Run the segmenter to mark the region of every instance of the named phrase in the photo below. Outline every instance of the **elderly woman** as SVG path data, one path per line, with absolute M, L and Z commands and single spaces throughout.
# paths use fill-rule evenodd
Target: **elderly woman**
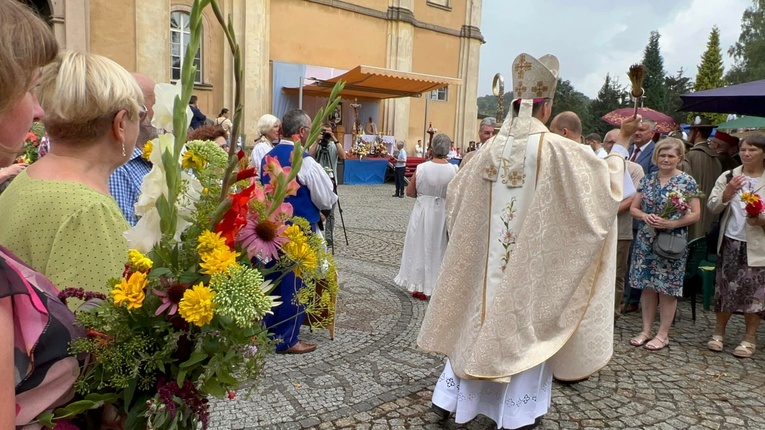
M 0 242 L 33 268 L 44 274 L 59 288 L 78 287 L 93 291 L 108 292 L 107 281 L 121 276 L 127 256 L 127 244 L 123 234 L 128 225 L 115 201 L 109 194 L 108 179 L 112 172 L 129 158 L 135 146 L 140 122 L 146 114 L 142 93 L 135 79 L 124 69 L 113 61 L 101 56 L 69 52 L 44 69 L 36 90 L 45 114 L 43 121 L 52 144 L 50 153 L 22 172 L 0 197 L 0 217 L 4 224 L 0 232 Z
M 674 138 L 665 138 L 656 145 L 652 160 L 660 169 L 656 172 L 648 174 L 641 180 L 630 210 L 631 215 L 642 222 L 635 240 L 629 275 L 629 282 L 632 287 L 642 290 L 642 331 L 629 342 L 634 346 L 641 346 L 652 351 L 659 351 L 669 344 L 669 330 L 673 320 L 677 304 L 677 297 L 682 296 L 682 290 L 686 255 L 678 259 L 670 259 L 659 256 L 653 251 L 652 244 L 659 230 L 666 230 L 675 235 L 687 238 L 688 227 L 699 219 L 700 207 L 696 182 L 690 175 L 681 171 L 676 167 L 684 158 L 685 146 L 681 140 Z M 669 200 L 671 192 L 686 197 L 689 210 L 675 212 L 664 218 L 660 216 Z M 655 336 L 651 336 L 657 305 L 660 309 L 660 327 Z
M 34 271 L 5 248 L 0 247 L 0 428 L 25 427 L 41 413 L 64 404 L 72 399 L 74 382 L 78 374 L 79 362 L 68 354 L 69 341 L 84 334 L 74 324 L 74 316 L 57 297 L 57 290 L 45 277 Z M 4 182 L 22 172 L 24 166 L 11 164 L 21 151 L 24 138 L 32 122 L 44 116 L 34 90 L 40 80 L 40 68 L 56 58 L 58 47 L 50 28 L 30 10 L 15 0 L 0 0 L 0 35 L 4 43 L 0 44 L 0 149 L 0 181 Z M 9 232 L 9 227 L 4 218 L 2 232 Z M 37 214 L 23 213 L 21 215 L 30 218 Z
M 721 175 L 717 180 L 707 202 L 708 208 L 715 214 L 723 212 L 718 243 L 718 252 L 720 256 L 717 263 L 715 300 L 716 326 L 713 337 L 708 343 L 708 349 L 715 351 L 722 351 L 726 326 L 733 313 L 744 314 L 745 332 L 743 341 L 733 350 L 733 355 L 740 358 L 749 358 L 755 353 L 756 333 L 762 318 L 765 314 L 765 217 L 762 213 L 757 217 L 747 216 L 742 195 L 747 193 L 765 197 L 765 134 L 756 133 L 742 139 L 739 152 L 743 165 Z
M 266 114 L 260 117 L 257 126 L 260 137 L 256 140 L 256 144 L 251 153 L 250 162 L 250 166 L 254 168 L 257 176 L 259 174 L 262 161 L 266 154 L 273 148 L 274 144 L 279 142 L 281 134 L 281 120 L 272 114 Z
M 432 144 L 434 158 L 417 166 L 416 171 L 406 189 L 407 196 L 417 199 L 408 223 L 400 269 L 394 281 L 400 286 L 406 287 L 413 297 L 426 301 L 432 294 L 434 285 L 439 273 L 447 243 L 445 211 L 445 201 L 448 184 L 457 173 L 457 167 L 446 160 L 452 142 L 446 134 L 439 134 L 434 137 Z

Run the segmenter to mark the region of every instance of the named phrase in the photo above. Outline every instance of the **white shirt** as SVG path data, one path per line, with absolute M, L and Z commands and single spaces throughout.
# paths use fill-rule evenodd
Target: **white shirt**
M 403 149 L 398 150 L 396 156 L 396 161 L 395 166 L 398 167 L 406 167 L 407 155 L 405 149 L 401 148 Z
M 260 175 L 260 171 L 261 163 L 266 154 L 274 147 L 270 143 L 262 139 L 261 139 L 252 150 L 250 158 L 250 166 L 255 168 L 256 175 L 255 176 L 256 180 Z
M 743 187 L 735 194 L 730 202 L 731 208 L 730 207 L 731 214 L 726 225 L 726 227 L 724 235 L 728 238 L 743 242 L 747 242 L 746 235 L 746 218 L 745 211 L 746 203 L 741 200 L 741 195 L 748 190 L 753 190 L 756 184 L 758 178 L 752 178 L 747 176 Z
M 303 158 L 300 170 L 297 175 L 298 180 L 309 189 L 312 201 L 317 208 L 321 210 L 328 210 L 337 202 L 338 197 L 333 191 L 333 186 L 331 180 L 322 166 L 312 157 L 308 156 Z M 294 142 L 284 139 L 279 143 L 294 146 Z
M 632 196 L 637 192 L 630 175 L 628 170 L 625 165 L 624 173 L 623 192 L 623 200 Z M 619 155 L 626 160 L 629 155 L 628 150 L 622 146 L 614 144 L 611 150 L 611 154 Z M 603 149 L 601 153 L 601 151 L 596 152 L 596 155 L 601 158 L 605 158 L 608 154 Z
M 602 148 L 597 149 L 599 150 L 594 151 L 597 156 L 604 159 L 607 154 L 607 152 Z

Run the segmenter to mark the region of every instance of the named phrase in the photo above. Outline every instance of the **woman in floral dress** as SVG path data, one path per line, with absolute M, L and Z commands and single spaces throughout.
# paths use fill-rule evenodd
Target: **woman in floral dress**
M 687 252 L 679 259 L 669 259 L 659 256 L 653 251 L 652 244 L 658 230 L 667 230 L 673 234 L 687 238 L 688 227 L 699 219 L 700 209 L 697 184 L 691 176 L 676 168 L 684 156 L 684 145 L 681 140 L 673 138 L 662 139 L 656 146 L 653 155 L 653 162 L 660 167 L 657 172 L 646 175 L 641 181 L 631 207 L 631 215 L 642 222 L 635 240 L 629 276 L 629 282 L 632 287 L 642 290 L 642 312 L 643 330 L 629 342 L 634 346 L 643 346 L 647 349 L 654 351 L 662 349 L 669 344 L 668 332 L 675 314 L 677 303 L 677 297 L 681 297 Z M 670 198 L 670 193 L 680 196 L 687 206 L 685 211 L 681 210 L 665 218 L 659 217 Z M 657 304 L 660 308 L 660 327 L 656 335 L 652 337 L 652 326 L 656 314 Z

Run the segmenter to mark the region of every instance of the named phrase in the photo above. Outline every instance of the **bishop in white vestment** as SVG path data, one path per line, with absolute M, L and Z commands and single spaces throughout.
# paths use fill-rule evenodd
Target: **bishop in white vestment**
M 607 365 L 613 350 L 613 314 L 617 209 L 622 197 L 625 158 L 615 155 L 602 161 L 587 147 L 549 132 L 543 123 L 549 120 L 559 64 L 553 55 L 536 59 L 524 53 L 513 62 L 515 105 L 500 131 L 450 183 L 447 198 L 447 223 L 450 245 L 417 341 L 423 349 L 443 353 L 449 359 L 434 391 L 433 404 L 454 414 L 458 423 L 468 422 L 480 413 L 494 419 L 498 428 L 517 428 L 532 424 L 549 408 L 553 375 L 562 380 L 580 380 Z M 637 120 L 623 124 L 619 145 L 623 153 L 637 125 Z

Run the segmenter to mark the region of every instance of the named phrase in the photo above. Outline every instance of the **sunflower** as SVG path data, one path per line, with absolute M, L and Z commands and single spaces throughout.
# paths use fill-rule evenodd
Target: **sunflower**
M 310 271 L 317 268 L 318 263 L 316 255 L 309 245 L 305 242 L 289 242 L 284 245 L 282 249 L 287 257 L 295 263 L 293 270 L 298 277 L 301 277 L 303 271 Z
M 116 285 L 110 294 L 114 297 L 114 304 L 121 307 L 123 303 L 127 303 L 127 309 L 130 310 L 141 308 L 145 297 L 144 289 L 147 285 L 146 274 L 141 272 L 133 272 L 128 279 L 123 278 L 120 284 Z
M 210 323 L 213 317 L 213 311 L 214 305 L 213 300 L 216 295 L 216 293 L 202 283 L 200 283 L 186 290 L 179 304 L 179 313 L 183 319 L 200 327 Z

